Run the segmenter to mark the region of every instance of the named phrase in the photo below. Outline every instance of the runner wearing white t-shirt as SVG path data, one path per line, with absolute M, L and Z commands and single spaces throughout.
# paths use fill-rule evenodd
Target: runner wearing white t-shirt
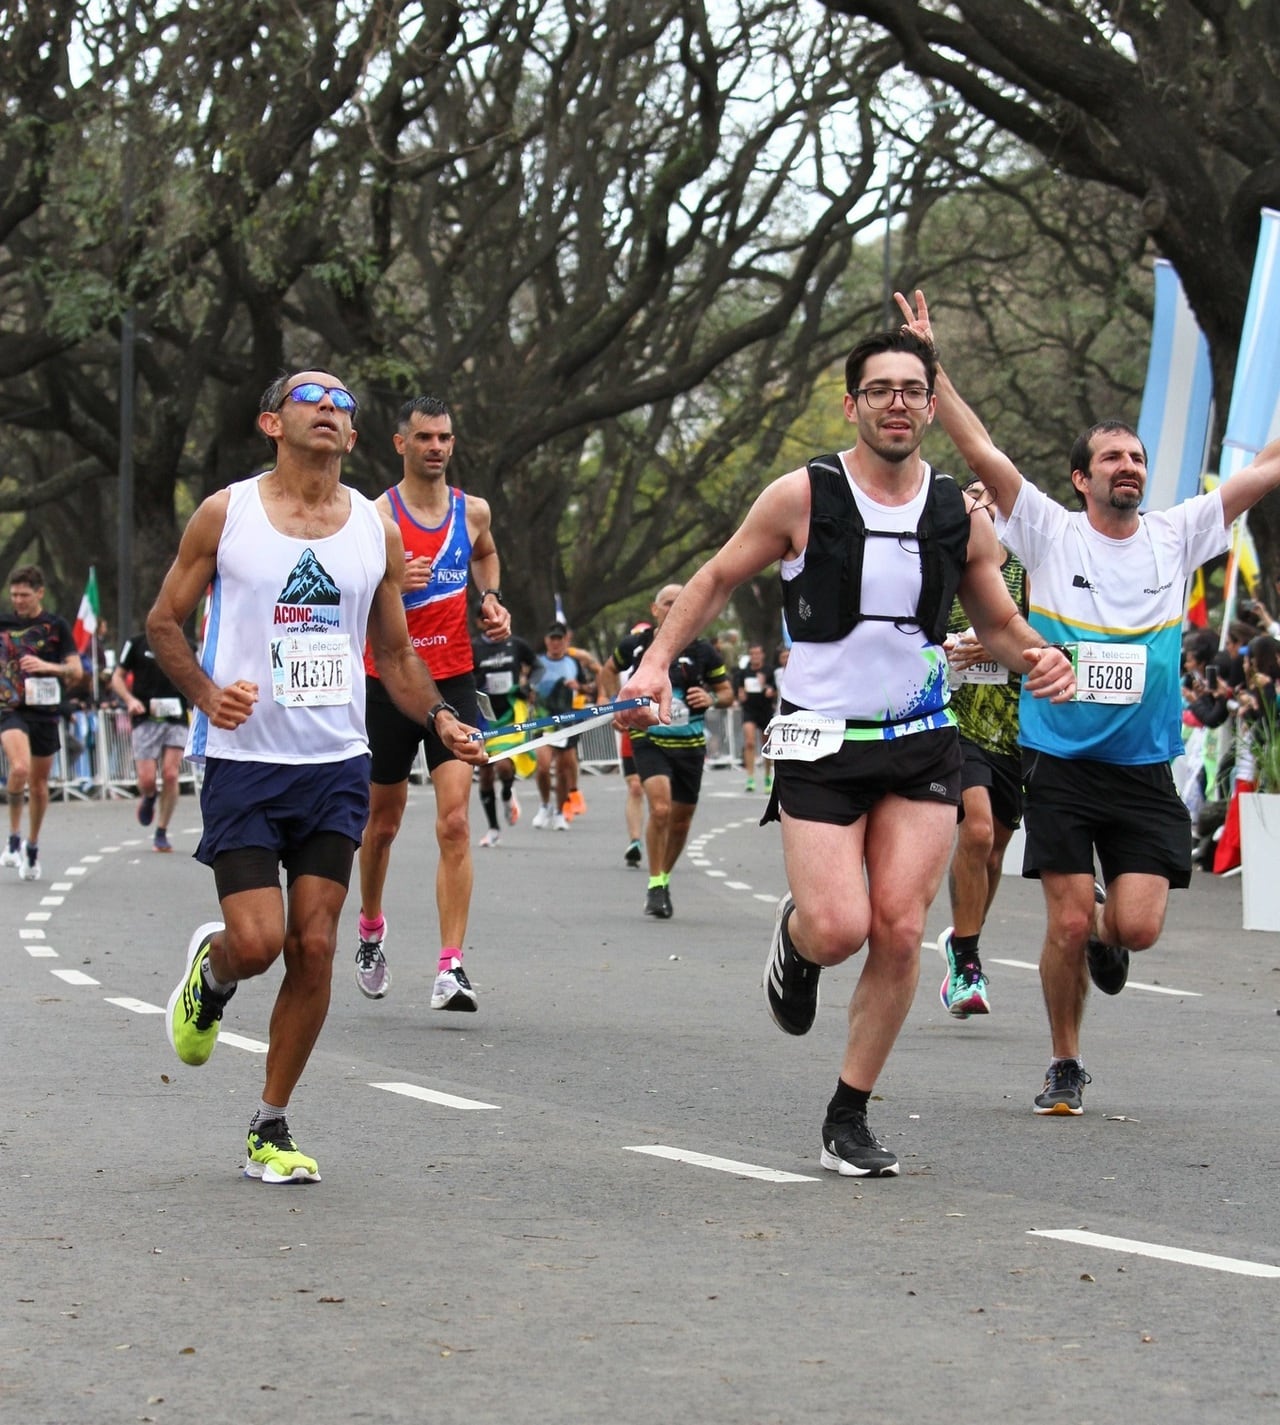
M 1170 763 L 1181 749 L 1180 645 L 1186 581 L 1197 566 L 1227 549 L 1232 522 L 1280 483 L 1280 440 L 1273 441 L 1244 469 L 1211 494 L 1194 497 L 1170 511 L 1139 513 L 1147 478 L 1146 450 L 1134 430 L 1117 420 L 1095 425 L 1076 440 L 1070 455 L 1071 482 L 1083 509 L 1070 513 L 1027 482 L 938 367 L 936 389 L 940 424 L 996 500 L 998 538 L 1022 560 L 1031 578 L 1030 623 L 1048 641 L 1071 649 L 1077 672 L 1076 701 L 1052 706 L 1023 697 L 1020 708 L 1027 837 L 1023 875 L 1041 879 L 1049 917 L 1039 970 L 1052 1037 L 1052 1057 L 1035 1112 L 1079 1115 L 1087 1076 L 1080 1054 L 1080 1030 L 1089 980 L 1105 993 L 1118 994 L 1127 979 L 1129 952 L 1150 948 L 1162 930 L 1169 889 L 1190 883 L 1191 832 L 1188 814 L 1174 786 Z M 907 329 L 932 343 L 927 306 L 919 291 L 915 309 L 898 293 Z M 1105 896 L 1095 894 L 1094 851 L 1106 886 Z

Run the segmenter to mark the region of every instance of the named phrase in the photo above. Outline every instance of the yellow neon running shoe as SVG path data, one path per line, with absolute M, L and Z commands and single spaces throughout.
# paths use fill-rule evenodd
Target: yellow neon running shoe
M 284 1117 L 267 1120 L 249 1129 L 246 1148 L 247 1158 L 243 1176 L 260 1179 L 269 1184 L 303 1182 L 317 1182 L 321 1180 L 316 1161 L 300 1152 L 290 1133 Z
M 214 994 L 204 983 L 201 973 L 213 935 L 225 929 L 221 922 L 211 922 L 200 926 L 192 935 L 188 948 L 185 973 L 168 1000 L 166 1026 L 170 1042 L 181 1061 L 197 1067 L 207 1062 L 216 1044 L 220 1020 L 225 1006 L 236 990 L 234 986 L 223 995 Z

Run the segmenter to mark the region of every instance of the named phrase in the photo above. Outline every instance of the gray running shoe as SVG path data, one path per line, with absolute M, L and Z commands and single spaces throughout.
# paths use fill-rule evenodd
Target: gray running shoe
M 385 919 L 382 934 L 375 939 L 360 938 L 355 956 L 356 966 L 355 976 L 358 988 L 367 998 L 380 999 L 387 994 L 391 980 L 390 972 L 384 954 L 386 928 Z

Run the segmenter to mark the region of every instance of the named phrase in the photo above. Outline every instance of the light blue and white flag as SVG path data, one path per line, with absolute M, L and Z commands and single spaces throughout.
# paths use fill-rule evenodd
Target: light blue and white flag
M 1251 286 L 1239 350 L 1221 460 L 1221 475 L 1224 480 L 1251 461 L 1266 443 L 1280 435 L 1280 212 L 1263 208 Z
M 1280 435 L 1280 211 L 1262 209 L 1259 236 L 1220 462 L 1220 473 L 1223 481 L 1250 463 L 1266 443 Z M 1228 566 L 1224 596 L 1223 639 L 1234 613 L 1239 559 L 1231 559 Z M 1243 517 L 1234 533 L 1234 546 L 1248 537 Z
M 1192 312 L 1172 264 L 1163 258 L 1155 262 L 1155 305 L 1152 340 L 1138 431 L 1148 453 L 1148 480 L 1143 509 L 1165 510 L 1198 492 L 1208 448 L 1213 417 L 1212 378 L 1208 346 Z

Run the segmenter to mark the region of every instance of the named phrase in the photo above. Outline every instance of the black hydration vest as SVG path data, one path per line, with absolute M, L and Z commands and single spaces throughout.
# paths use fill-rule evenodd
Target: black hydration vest
M 970 527 L 963 492 L 951 476 L 930 470 L 929 486 L 919 524 L 915 530 L 867 529 L 838 455 L 824 455 L 808 461 L 811 511 L 804 566 L 798 577 L 781 582 L 787 627 L 793 641 L 830 642 L 845 638 L 861 620 L 877 620 L 921 629 L 935 645 L 944 642 L 949 614 L 966 564 Z M 918 604 L 913 612 L 896 615 L 862 613 L 861 598 L 865 541 L 870 537 L 918 540 L 922 579 Z

